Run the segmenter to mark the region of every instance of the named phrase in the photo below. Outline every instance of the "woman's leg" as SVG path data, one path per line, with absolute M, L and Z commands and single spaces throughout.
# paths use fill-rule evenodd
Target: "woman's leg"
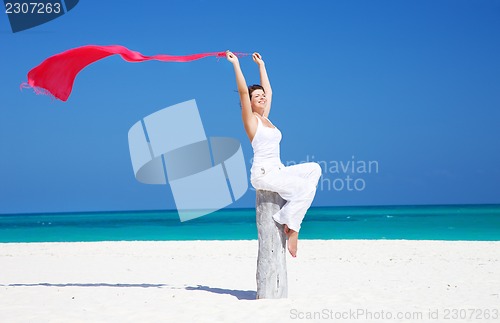
M 286 167 L 280 170 L 279 179 L 271 182 L 276 182 L 276 190 L 287 202 L 277 215 L 276 213 L 273 219 L 282 224 L 286 224 L 289 229 L 298 232 L 300 228 L 303 219 L 314 198 L 318 181 L 321 175 L 321 167 L 316 163 L 305 163 Z
M 289 239 L 289 251 L 295 258 L 297 247 L 298 234 L 303 219 L 314 198 L 318 181 L 321 174 L 321 167 L 316 163 L 306 163 L 282 168 L 274 171 L 260 178 L 253 183 L 257 189 L 270 190 L 278 193 L 287 202 L 279 212 L 273 215 L 274 220 L 283 225 Z
M 273 171 L 252 181 L 253 186 L 257 189 L 273 191 L 278 193 L 287 202 L 279 212 L 272 217 L 280 224 L 286 224 L 291 229 L 298 232 L 300 229 L 300 224 L 307 210 L 310 206 L 315 195 L 317 183 L 321 175 L 321 169 L 319 165 L 313 162 L 285 167 Z

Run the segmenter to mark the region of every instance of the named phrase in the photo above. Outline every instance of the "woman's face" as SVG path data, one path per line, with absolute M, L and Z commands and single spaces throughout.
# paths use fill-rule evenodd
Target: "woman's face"
M 262 114 L 266 106 L 267 102 L 266 95 L 263 90 L 259 89 L 257 89 L 252 92 L 251 99 L 251 103 L 252 111 Z

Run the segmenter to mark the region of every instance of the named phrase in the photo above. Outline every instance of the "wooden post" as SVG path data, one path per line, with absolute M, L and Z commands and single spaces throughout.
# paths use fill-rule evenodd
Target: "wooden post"
M 274 221 L 272 215 L 279 211 L 286 202 L 278 193 L 268 191 L 256 190 L 256 218 L 258 233 L 258 242 L 259 248 L 258 253 L 256 278 L 257 282 L 257 299 L 269 298 L 267 299 L 286 298 L 288 293 L 286 262 L 286 235 L 283 230 L 283 226 Z

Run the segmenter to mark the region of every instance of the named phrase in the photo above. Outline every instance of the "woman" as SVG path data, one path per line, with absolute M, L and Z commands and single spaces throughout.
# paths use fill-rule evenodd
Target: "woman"
M 256 190 L 265 190 L 277 192 L 283 199 L 287 201 L 280 211 L 273 215 L 273 219 L 282 225 L 288 238 L 288 250 L 292 256 L 296 258 L 299 231 L 303 219 L 307 210 L 310 206 L 314 197 L 318 181 L 321 175 L 321 167 L 316 163 L 305 163 L 286 167 L 281 163 L 279 146 L 282 136 L 278 128 L 273 125 L 268 118 L 271 109 L 272 91 L 266 70 L 264 61 L 259 53 L 254 53 L 252 57 L 259 67 L 261 84 L 248 87 L 236 56 L 228 50 L 225 57 L 233 64 L 241 103 L 243 124 L 254 151 L 254 156 L 251 171 L 251 183 Z

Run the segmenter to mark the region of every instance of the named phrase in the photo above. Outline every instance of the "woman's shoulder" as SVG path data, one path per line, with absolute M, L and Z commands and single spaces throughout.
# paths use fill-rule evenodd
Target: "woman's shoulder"
M 259 120 L 262 118 L 258 113 L 254 112 L 251 113 Z

